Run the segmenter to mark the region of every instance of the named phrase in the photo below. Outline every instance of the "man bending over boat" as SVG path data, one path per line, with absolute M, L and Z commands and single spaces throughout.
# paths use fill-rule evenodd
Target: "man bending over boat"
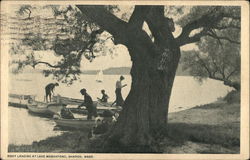
M 88 112 L 88 114 L 87 119 L 90 120 L 92 119 L 92 115 L 93 116 L 97 117 L 97 113 L 96 108 L 93 103 L 93 101 L 90 95 L 88 93 L 87 95 L 86 88 L 85 90 L 84 88 L 80 90 L 80 92 L 84 97 L 84 102 L 80 105 L 77 107 L 80 108 L 81 106 L 85 106 Z
M 59 86 L 59 84 L 57 83 L 52 83 L 48 84 L 45 88 L 46 100 L 47 103 L 48 101 L 48 96 L 49 98 L 50 103 L 51 101 L 51 97 L 53 93 L 54 96 L 54 92 L 55 86 Z

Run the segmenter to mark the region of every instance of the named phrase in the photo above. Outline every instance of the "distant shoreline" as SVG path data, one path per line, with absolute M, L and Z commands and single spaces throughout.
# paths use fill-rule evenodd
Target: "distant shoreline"
M 131 68 L 129 67 L 110 67 L 112 68 L 108 68 L 101 71 L 103 71 L 103 75 L 130 75 L 130 72 Z M 177 70 L 176 75 L 177 76 L 192 76 L 187 72 L 189 71 L 184 71 L 180 68 L 182 68 L 181 65 L 180 65 Z M 100 70 L 85 70 L 81 71 L 81 74 L 90 75 L 97 75 Z M 40 73 L 44 72 L 40 69 L 28 69 L 22 72 L 19 73 Z

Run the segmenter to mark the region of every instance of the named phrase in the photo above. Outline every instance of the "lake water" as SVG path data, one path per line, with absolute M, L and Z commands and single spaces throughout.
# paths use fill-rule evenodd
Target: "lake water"
M 174 112 L 190 108 L 199 105 L 213 102 L 217 100 L 217 98 L 225 96 L 232 89 L 222 84 L 222 82 L 209 79 L 201 84 L 196 81 L 191 77 L 185 76 L 176 76 L 171 96 L 169 112 Z M 53 120 L 47 118 L 43 118 L 31 115 L 25 109 L 9 107 L 9 144 L 30 144 L 34 141 L 38 141 L 51 136 L 61 135 L 62 131 L 54 130 L 55 124 Z M 109 101 L 114 101 L 115 97 L 115 82 L 119 79 L 119 75 L 104 75 L 103 83 L 96 83 L 96 75 L 81 75 L 81 81 L 76 81 L 73 85 L 69 86 L 60 82 L 58 87 L 55 88 L 55 94 L 59 94 L 63 96 L 82 99 L 83 98 L 79 92 L 81 88 L 86 88 L 88 93 L 92 96 L 93 100 L 96 100 L 96 97 L 101 97 L 100 89 L 105 89 L 110 98 Z M 42 74 L 36 73 L 24 73 L 26 74 L 11 75 L 9 83 L 9 93 L 22 94 L 29 94 L 36 95 L 36 99 L 42 101 L 44 100 L 44 88 L 48 83 L 55 82 L 50 76 L 45 78 Z M 131 77 L 127 74 L 123 83 L 129 85 L 123 89 L 122 92 L 124 99 L 127 96 L 130 89 Z

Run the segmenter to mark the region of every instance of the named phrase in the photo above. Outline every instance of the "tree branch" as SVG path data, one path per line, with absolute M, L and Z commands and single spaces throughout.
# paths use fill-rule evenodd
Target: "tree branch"
M 205 35 L 207 35 L 214 38 L 224 40 L 226 40 L 232 43 L 239 44 L 241 43 L 238 41 L 236 41 L 224 36 L 217 36 L 216 34 L 216 36 L 212 34 L 208 33 Z
M 189 37 L 190 33 L 194 30 L 199 28 L 203 28 L 201 27 L 206 26 L 205 24 L 207 23 L 208 15 L 207 13 L 206 15 L 204 15 L 200 18 L 189 23 L 182 28 L 182 32 L 181 33 L 176 39 L 176 40 L 179 44 L 181 46 L 186 44 L 195 42 L 200 40 L 201 36 L 202 36 L 204 35 L 200 34 L 192 38 Z M 182 41 L 187 41 L 184 43 L 182 43 Z
M 80 5 L 76 5 L 83 14 L 84 14 L 91 20 L 98 25 L 104 30 L 105 30 L 114 36 L 116 44 L 120 43 L 123 44 L 124 42 L 124 37 L 121 36 L 125 35 L 120 32 L 126 30 L 126 29 L 128 26 L 128 24 L 115 16 L 105 9 L 104 6 L 98 6 Z
M 200 59 L 200 57 L 197 53 L 196 56 L 198 59 L 200 63 L 206 70 L 210 78 L 211 76 L 212 78 L 212 74 L 209 68 L 206 64 L 202 59 L 201 57 Z
M 53 65 L 47 62 L 42 61 L 39 61 L 35 62 L 32 66 L 35 68 L 36 65 L 40 64 L 44 64 L 52 68 L 59 68 L 62 66 L 60 65 Z
M 238 69 L 237 67 L 224 79 L 228 80 Z
M 240 26 L 230 25 L 226 26 L 217 26 L 212 28 L 220 30 L 232 28 L 233 29 L 239 29 L 240 31 L 241 27 Z
M 198 33 L 191 37 L 187 36 L 188 37 L 180 37 L 176 38 L 176 43 L 180 46 L 187 44 L 188 44 L 200 41 L 200 38 L 206 35 L 206 33 L 205 35 L 206 31 L 200 31 L 202 32 Z
M 241 20 L 241 17 L 239 16 L 234 16 L 230 14 L 227 13 L 223 13 L 223 17 L 227 18 L 231 18 L 237 20 Z
M 151 8 L 151 6 L 146 6 L 136 5 L 134 10 L 130 18 L 128 24 L 129 22 L 129 26 L 132 28 L 137 28 L 141 29 L 143 25 L 143 23 L 145 20 Z
M 215 8 L 206 14 L 202 16 L 198 19 L 191 22 L 187 24 L 182 28 L 182 32 L 176 39 L 180 46 L 198 41 L 201 37 L 206 35 L 207 34 L 198 35 L 194 37 L 190 38 L 189 36 L 192 31 L 199 28 L 203 28 L 202 27 L 206 29 L 205 31 L 207 32 L 212 29 L 226 29 L 226 28 L 226 26 L 222 26 L 220 27 L 216 25 L 224 18 L 231 18 L 235 19 L 240 20 L 240 17 L 239 17 L 224 13 L 218 13 L 218 9 L 219 11 L 220 7 L 215 7 Z M 233 43 L 235 43 L 239 44 L 240 43 L 229 39 L 226 37 L 218 37 L 221 39 L 227 40 Z M 227 28 L 235 28 L 240 29 L 239 27 L 231 25 L 230 24 Z M 212 37 L 215 38 L 217 37 Z M 182 42 L 183 41 L 185 42 Z
M 164 16 L 164 6 L 152 6 L 150 12 L 148 15 L 146 19 L 146 21 L 151 32 L 154 38 L 154 44 L 158 45 L 156 46 L 161 46 L 164 48 L 168 47 L 166 46 L 171 46 L 174 48 L 175 43 L 171 44 L 169 43 L 174 42 L 174 38 L 169 27 L 169 24 L 171 19 Z

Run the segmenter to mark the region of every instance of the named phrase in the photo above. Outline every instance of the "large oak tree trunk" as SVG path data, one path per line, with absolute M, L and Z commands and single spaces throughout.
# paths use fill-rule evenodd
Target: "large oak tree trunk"
M 159 152 L 159 150 L 152 148 L 159 137 L 161 130 L 167 125 L 167 117 L 171 92 L 177 67 L 180 57 L 180 51 L 179 44 L 173 36 L 172 33 L 174 30 L 174 22 L 164 16 L 164 6 L 136 6 L 130 18 L 128 23 L 124 22 L 108 12 L 101 6 L 95 6 L 95 10 L 88 6 L 78 6 L 79 9 L 95 22 L 112 35 L 114 44 L 122 44 L 126 46 L 131 57 L 132 63 L 131 75 L 132 79 L 131 89 L 124 103 L 123 109 L 119 117 L 117 122 L 104 139 L 101 152 Z M 154 40 L 142 29 L 144 21 L 147 23 Z
M 121 113 L 117 123 L 112 131 L 111 135 L 109 137 L 110 146 L 114 147 L 118 150 L 124 152 L 155 152 L 152 148 L 153 144 L 158 137 L 162 129 L 166 127 L 169 102 L 174 79 L 180 56 L 179 48 L 174 48 L 167 45 L 171 52 L 167 52 L 167 57 L 166 61 L 168 62 L 163 70 L 158 68 L 162 58 L 162 54 L 166 48 L 161 48 L 154 50 L 145 42 L 145 38 L 144 36 L 146 33 L 142 31 L 142 33 L 132 34 L 138 36 L 132 36 L 127 46 L 133 63 L 132 64 L 131 74 L 132 80 L 131 89 L 126 99 Z

